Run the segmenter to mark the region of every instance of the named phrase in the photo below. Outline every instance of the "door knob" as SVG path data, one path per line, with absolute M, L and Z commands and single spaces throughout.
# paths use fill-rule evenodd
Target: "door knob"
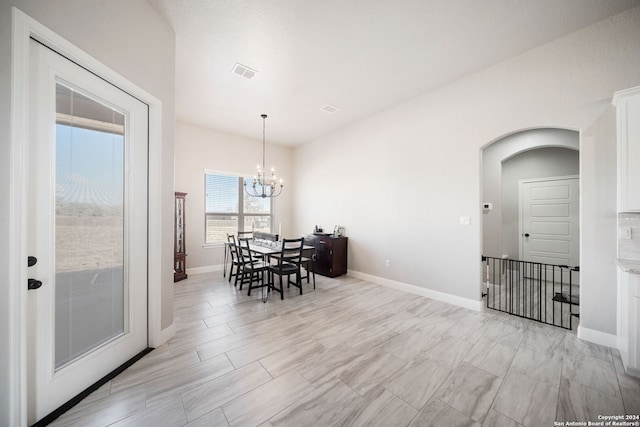
M 529 233 L 525 233 L 524 236 L 525 237 L 527 238 L 531 235 Z
M 34 290 L 39 288 L 42 286 L 42 282 L 38 280 L 30 278 L 28 280 L 28 290 Z
M 30 267 L 36 264 L 37 262 L 37 258 L 33 256 L 28 256 L 28 267 Z

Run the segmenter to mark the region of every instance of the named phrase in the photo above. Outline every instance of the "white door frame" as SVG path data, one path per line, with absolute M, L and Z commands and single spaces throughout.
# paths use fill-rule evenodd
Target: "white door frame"
M 524 238 L 523 220 L 522 216 L 523 200 L 522 188 L 524 183 L 555 181 L 575 179 L 580 179 L 580 175 L 568 175 L 566 176 L 560 176 L 537 178 L 533 178 L 523 179 L 519 181 L 518 205 L 519 207 L 518 222 L 518 226 L 519 242 L 518 240 L 519 259 L 524 261 L 523 246 Z M 580 241 L 581 237 L 581 229 L 577 237 Z M 576 201 L 579 208 L 580 206 L 580 198 Z M 577 220 L 580 221 L 581 215 L 581 211 Z M 578 242 L 578 248 L 582 247 Z
M 167 331 L 161 330 L 161 312 L 162 270 L 157 266 L 162 266 L 161 235 L 163 219 L 162 211 L 162 102 L 156 98 L 35 20 L 14 7 L 12 11 L 12 73 L 10 177 L 10 188 L 9 207 L 10 211 L 9 254 L 9 321 L 10 340 L 8 344 L 10 351 L 10 419 L 12 425 L 22 426 L 27 424 L 27 393 L 26 326 L 28 322 L 27 313 L 27 250 L 26 237 L 27 222 L 25 218 L 28 175 L 28 140 L 29 122 L 28 107 L 29 85 L 29 39 L 33 38 L 108 81 L 149 105 L 149 191 L 148 210 L 155 213 L 148 216 L 148 339 L 149 347 L 154 347 L 166 340 Z

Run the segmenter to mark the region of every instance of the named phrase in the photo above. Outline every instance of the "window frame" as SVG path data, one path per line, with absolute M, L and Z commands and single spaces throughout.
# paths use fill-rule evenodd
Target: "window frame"
M 204 170 L 204 177 L 204 246 L 211 247 L 215 247 L 224 245 L 225 241 L 219 242 L 207 242 L 207 222 L 210 217 L 237 217 L 237 231 L 250 231 L 244 229 L 245 221 L 245 217 L 257 217 L 257 216 L 269 218 L 269 232 L 273 232 L 274 204 L 273 198 L 269 199 L 269 213 L 250 213 L 244 212 L 244 202 L 246 197 L 252 197 L 247 195 L 244 189 L 244 181 L 253 179 L 250 177 L 246 177 L 236 173 L 228 173 L 209 170 Z M 207 175 L 215 175 L 236 178 L 238 183 L 238 212 L 211 212 L 207 211 L 207 201 L 208 197 L 207 190 Z

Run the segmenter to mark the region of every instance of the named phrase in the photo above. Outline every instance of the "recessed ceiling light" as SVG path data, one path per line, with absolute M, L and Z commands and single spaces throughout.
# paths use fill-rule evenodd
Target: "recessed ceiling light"
M 333 114 L 339 111 L 341 109 L 331 104 L 327 104 L 321 108 L 321 110 L 329 114 Z
M 257 71 L 251 68 L 241 64 L 237 63 L 236 63 L 232 71 L 232 72 L 236 74 L 244 77 L 248 79 L 252 79 L 257 73 Z

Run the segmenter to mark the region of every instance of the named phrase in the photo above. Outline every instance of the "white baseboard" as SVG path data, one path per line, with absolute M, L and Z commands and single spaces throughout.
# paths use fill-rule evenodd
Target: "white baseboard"
M 482 306 L 482 302 L 445 293 L 405 283 L 379 277 L 353 270 L 348 270 L 347 275 L 360 279 L 410 293 L 430 298 L 477 311 L 481 311 Z
M 223 265 L 221 264 L 219 265 L 212 265 L 208 266 L 198 267 L 187 268 L 187 274 L 201 274 L 215 272 L 224 270 L 223 269 Z
M 165 343 L 175 336 L 175 323 L 172 323 L 170 326 L 160 331 L 160 336 L 158 337 L 159 341 L 155 343 L 154 344 L 154 348 L 156 348 Z
M 577 333 L 577 337 L 580 339 L 591 342 L 596 344 L 603 345 L 609 347 L 617 348 L 617 336 L 612 334 L 607 333 L 591 329 L 580 326 L 578 326 Z

